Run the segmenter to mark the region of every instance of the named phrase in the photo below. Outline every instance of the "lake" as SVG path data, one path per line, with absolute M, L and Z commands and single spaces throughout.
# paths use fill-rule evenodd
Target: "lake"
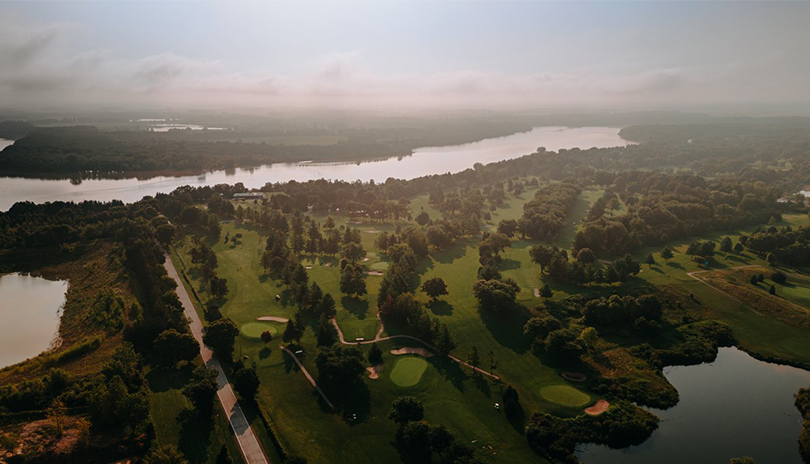
M 138 201 L 144 196 L 170 192 L 182 185 L 199 186 L 242 182 L 247 188 L 259 188 L 270 182 L 303 181 L 322 178 L 349 181 L 357 180 L 383 182 L 388 178 L 409 179 L 428 175 L 459 172 L 472 167 L 476 163 L 489 163 L 531 154 L 540 146 L 556 152 L 560 149 L 623 146 L 630 143 L 619 137 L 617 128 L 599 127 L 568 128 L 562 127 L 539 127 L 527 132 L 459 145 L 416 149 L 411 156 L 359 163 L 313 163 L 273 164 L 251 169 L 238 169 L 231 171 L 216 171 L 197 176 L 155 177 L 147 180 L 129 179 L 87 179 L 77 185 L 68 180 L 52 180 L 0 177 L 0 211 L 8 210 L 16 201 L 31 201 L 39 203 L 53 200 L 72 201 L 92 200 L 107 201 L 115 199 L 130 202 Z
M 620 450 L 594 445 L 581 446 L 576 455 L 587 464 L 684 464 L 727 464 L 733 457 L 750 456 L 760 464 L 802 464 L 797 442 L 801 428 L 801 417 L 794 405 L 793 395 L 801 388 L 810 386 L 810 372 L 792 367 L 762 362 L 735 348 L 721 348 L 715 362 L 693 366 L 676 366 L 665 368 L 664 373 L 680 394 L 680 402 L 674 407 L 667 410 L 650 410 L 661 419 L 658 429 L 641 445 Z
M 38 277 L 16 274 L 0 275 L 0 367 L 12 365 L 38 355 L 50 347 L 58 332 L 60 311 L 65 301 L 67 281 L 53 281 Z

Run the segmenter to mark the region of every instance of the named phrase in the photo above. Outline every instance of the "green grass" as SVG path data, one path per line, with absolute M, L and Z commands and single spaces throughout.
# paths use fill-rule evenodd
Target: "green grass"
M 591 397 L 588 395 L 570 386 L 558 385 L 541 388 L 540 394 L 546 399 L 555 403 L 570 407 L 581 407 L 591 402 Z
M 240 329 L 241 334 L 250 338 L 260 339 L 262 333 L 266 331 L 275 337 L 281 333 L 281 331 L 278 327 L 278 323 L 266 322 L 251 322 L 241 326 Z
M 420 380 L 427 367 L 427 363 L 424 359 L 417 357 L 406 357 L 397 360 L 389 376 L 391 381 L 396 385 L 402 387 L 411 387 L 417 384 Z

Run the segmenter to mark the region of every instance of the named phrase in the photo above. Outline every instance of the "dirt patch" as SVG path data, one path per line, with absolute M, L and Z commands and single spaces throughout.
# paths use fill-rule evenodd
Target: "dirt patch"
M 384 273 L 380 271 L 373 270 L 371 271 L 367 271 L 366 273 L 367 275 L 376 276 L 383 276 L 384 274 Z
M 585 413 L 593 416 L 601 414 L 605 412 L 609 408 L 610 404 L 608 401 L 600 399 L 592 406 L 585 409 Z
M 561 373 L 561 376 L 567 380 L 575 382 L 583 382 L 587 380 L 587 376 L 584 374 L 576 372 L 570 372 L 566 371 Z
M 390 351 L 391 354 L 396 355 L 414 354 L 423 356 L 428 358 L 434 355 L 428 350 L 424 348 L 418 347 L 401 347 L 403 348 L 394 349 Z
M 259 321 L 264 321 L 275 322 L 286 323 L 290 320 L 289 319 L 280 317 L 270 316 L 261 316 L 256 319 Z
M 366 371 L 367 371 L 370 379 L 378 379 L 381 372 L 383 366 L 382 364 L 378 364 L 378 365 L 366 367 Z

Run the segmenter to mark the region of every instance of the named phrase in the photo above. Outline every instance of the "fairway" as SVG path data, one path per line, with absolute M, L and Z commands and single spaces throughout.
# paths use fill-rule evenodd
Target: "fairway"
M 270 332 L 270 334 L 275 336 L 278 332 L 278 330 L 274 325 L 266 323 L 256 322 L 252 322 L 242 325 L 240 331 L 244 336 L 257 339 L 260 338 L 262 332 L 266 331 Z
M 396 385 L 402 387 L 410 387 L 416 385 L 420 380 L 427 367 L 427 363 L 424 359 L 416 357 L 408 357 L 397 360 L 395 365 L 390 375 L 391 381 Z
M 539 393 L 547 400 L 562 405 L 572 407 L 578 407 L 586 405 L 591 400 L 590 396 L 572 387 L 564 385 L 555 385 L 542 388 Z

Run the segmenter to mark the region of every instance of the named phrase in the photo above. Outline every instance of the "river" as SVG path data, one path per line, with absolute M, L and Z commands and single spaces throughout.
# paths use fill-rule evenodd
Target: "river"
M 52 180 L 6 177 L 0 177 L 0 211 L 6 211 L 17 201 L 43 202 L 56 200 L 69 201 L 95 200 L 102 201 L 119 200 L 132 203 L 147 195 L 170 192 L 182 185 L 199 186 L 242 182 L 247 188 L 259 188 L 270 182 L 303 181 L 322 178 L 349 181 L 357 180 L 383 182 L 388 178 L 408 179 L 435 174 L 460 172 L 478 163 L 485 164 L 532 154 L 540 146 L 553 151 L 560 149 L 623 146 L 629 143 L 618 136 L 618 128 L 598 127 L 568 128 L 563 127 L 538 127 L 528 132 L 452 146 L 418 148 L 411 156 L 359 163 L 315 163 L 273 164 L 255 168 L 210 172 L 200 176 L 156 177 L 147 180 L 129 179 L 96 179 L 84 180 L 78 185 L 66 180 Z
M 735 348 L 721 348 L 715 362 L 693 366 L 674 366 L 665 369 L 664 374 L 680 394 L 680 401 L 676 406 L 667 410 L 650 410 L 661 419 L 658 429 L 642 445 L 614 451 L 604 446 L 590 445 L 580 447 L 577 456 L 587 464 L 726 464 L 734 457 L 750 456 L 759 464 L 802 464 L 797 442 L 801 428 L 801 417 L 794 405 L 793 395 L 801 388 L 810 386 L 810 371 L 760 361 Z
M 38 277 L 16 274 L 0 275 L 0 367 L 12 365 L 37 355 L 49 348 L 58 331 L 60 311 L 65 301 L 67 281 L 53 281 Z

